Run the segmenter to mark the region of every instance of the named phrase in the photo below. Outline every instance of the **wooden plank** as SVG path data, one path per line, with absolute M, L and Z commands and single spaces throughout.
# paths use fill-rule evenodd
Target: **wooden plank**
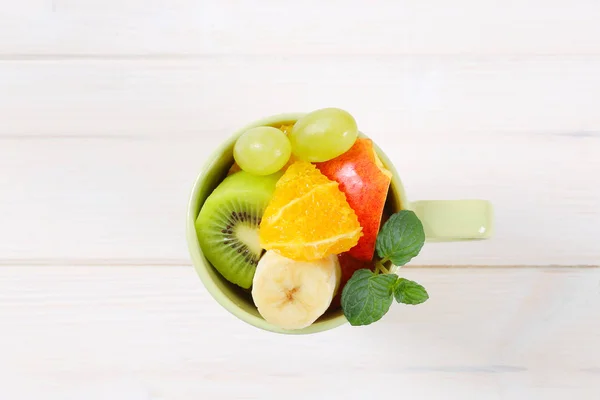
M 409 398 L 558 399 L 567 397 L 592 398 L 600 396 L 598 381 L 600 353 L 600 320 L 596 317 L 600 304 L 600 268 L 430 269 L 406 268 L 401 273 L 426 285 L 432 298 L 418 308 L 394 305 L 381 322 L 362 328 L 346 326 L 320 334 L 295 338 L 263 332 L 243 323 L 218 306 L 201 285 L 192 268 L 82 267 L 18 267 L 0 267 L 0 319 L 3 323 L 0 344 L 0 397 L 15 399 L 43 398 L 134 399 L 275 399 L 284 396 L 291 399 L 344 397 L 349 398 L 381 397 L 388 392 L 391 382 Z
M 362 129 L 370 134 L 425 135 L 448 136 L 463 134 L 522 133 L 597 136 L 600 131 L 600 116 L 595 105 L 600 103 L 600 57 L 530 57 L 516 59 L 471 57 L 255 57 L 233 56 L 229 57 L 208 57 L 189 61 L 139 60 L 102 61 L 98 60 L 68 61 L 24 61 L 0 62 L 0 137 L 28 136 L 170 136 L 224 135 L 260 117 L 284 112 L 305 111 L 327 106 L 345 107 L 355 115 Z
M 216 134 L 204 133 L 196 137 L 154 138 L 71 138 L 1 140 L 0 152 L 0 208 L 2 215 L 0 234 L 0 257 L 1 263 L 136 264 L 187 264 L 188 256 L 184 233 L 186 205 L 193 183 L 208 155 L 220 140 Z M 593 184 L 596 171 L 600 171 L 600 140 L 596 137 L 535 135 L 471 135 L 435 136 L 427 135 L 403 137 L 390 131 L 373 137 L 387 151 L 401 175 L 410 199 L 483 198 L 492 200 L 496 210 L 496 235 L 491 241 L 427 244 L 415 262 L 419 264 L 496 265 L 600 265 L 600 256 L 597 239 L 600 235 L 600 186 Z
M 195 177 L 212 148 L 233 131 L 260 116 L 332 105 L 343 107 L 355 114 L 362 129 L 387 151 L 400 172 L 410 199 L 477 197 L 491 199 L 497 208 L 497 237 L 491 242 L 428 245 L 419 259 L 419 264 L 534 265 L 600 264 L 596 238 L 600 236 L 600 188 L 592 183 L 600 166 L 600 116 L 595 107 L 600 101 L 600 57 L 502 59 L 498 58 L 386 57 L 366 59 L 358 57 L 211 57 L 191 61 L 34 61 L 0 62 L 0 200 L 3 221 L 0 230 L 0 259 L 2 263 L 88 263 L 179 264 L 188 262 L 184 233 L 185 203 Z
M 4 1 L 0 13 L 0 54 L 6 57 L 45 55 L 80 56 L 183 55 L 222 54 L 444 54 L 600 54 L 600 29 L 597 23 L 600 7 L 598 2 L 587 0 L 568 1 L 564 0 L 497 3 L 493 0 L 459 0 L 451 2 L 440 0 L 424 3 L 417 0 L 380 0 L 367 2 L 360 0 L 306 0 L 301 7 L 294 3 L 271 0 L 260 2 L 233 0 L 183 0 L 164 2 L 101 0 L 23 0 L 16 2 Z

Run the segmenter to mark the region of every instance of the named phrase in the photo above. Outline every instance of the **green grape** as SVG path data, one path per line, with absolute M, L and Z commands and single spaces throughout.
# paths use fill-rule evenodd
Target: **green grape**
M 234 159 L 242 170 L 257 175 L 270 175 L 280 170 L 289 160 L 291 153 L 291 145 L 287 136 L 280 130 L 273 127 L 263 126 L 250 129 L 242 134 L 237 140 L 234 146 Z
M 355 119 L 347 112 L 343 110 L 335 108 L 325 108 L 309 113 L 302 117 L 295 123 L 289 136 L 292 146 L 292 152 L 298 159 L 311 162 L 323 162 L 334 158 L 344 153 L 351 148 L 356 140 L 358 133 L 358 129 Z

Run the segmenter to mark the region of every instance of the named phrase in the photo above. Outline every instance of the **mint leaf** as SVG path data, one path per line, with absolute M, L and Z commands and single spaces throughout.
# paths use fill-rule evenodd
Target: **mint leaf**
M 376 251 L 381 260 L 376 260 L 376 272 L 366 269 L 357 270 L 348 281 L 342 290 L 341 299 L 341 305 L 345 316 L 351 325 L 368 325 L 381 319 L 388 311 L 394 298 L 400 303 L 416 305 L 424 302 L 430 297 L 424 287 L 415 282 L 390 274 L 383 264 L 390 260 L 395 266 L 402 266 L 418 255 L 425 242 L 425 236 L 422 224 L 414 212 L 405 209 L 391 216 L 381 229 L 376 242 Z M 378 270 L 385 273 L 377 274 Z
M 367 269 L 360 269 L 355 272 L 346 284 L 342 292 L 341 303 L 343 311 L 350 324 L 354 326 L 361 325 L 368 325 L 382 318 L 387 312 L 393 300 L 393 291 L 394 285 L 398 278 L 395 274 L 376 275 L 371 271 Z
M 377 254 L 383 259 L 390 259 L 395 266 L 401 266 L 407 263 L 420 252 L 425 240 L 424 230 L 421 222 L 413 211 L 403 210 L 392 215 L 384 225 L 378 235 L 376 242 L 376 246 Z
M 394 286 L 394 296 L 397 302 L 407 304 L 413 305 L 420 304 L 426 301 L 429 297 L 428 293 L 423 286 L 413 281 L 403 278 L 399 278 Z

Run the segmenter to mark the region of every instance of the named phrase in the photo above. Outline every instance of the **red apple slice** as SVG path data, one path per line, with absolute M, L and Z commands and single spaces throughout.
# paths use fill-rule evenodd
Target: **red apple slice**
M 340 264 L 341 270 L 340 286 L 329 307 L 330 310 L 335 310 L 341 306 L 341 294 L 344 287 L 348 281 L 357 270 L 364 269 L 374 270 L 374 263 L 371 261 L 363 261 L 355 259 L 346 252 L 338 255 L 338 259 Z
M 356 246 L 349 250 L 348 254 L 358 260 L 369 261 L 373 259 L 375 245 L 390 184 L 392 174 L 383 165 L 374 151 L 372 140 L 360 137 L 347 152 L 331 160 L 321 163 L 316 163 L 317 168 L 330 179 L 338 182 L 340 190 L 345 193 L 347 201 L 356 213 L 363 233 Z

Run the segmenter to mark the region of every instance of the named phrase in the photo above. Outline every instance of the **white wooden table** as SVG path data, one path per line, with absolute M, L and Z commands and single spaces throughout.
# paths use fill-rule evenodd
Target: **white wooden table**
M 387 397 L 422 399 L 599 399 L 600 387 L 600 3 L 590 0 L 475 1 L 321 0 L 292 1 L 192 0 L 162 1 L 120 0 L 0 0 L 0 399 L 357 399 Z M 344 107 L 356 116 L 359 124 L 393 159 L 411 199 L 479 197 L 492 200 L 496 209 L 496 238 L 478 243 L 427 244 L 417 261 L 403 272 L 427 285 L 432 299 L 421 307 L 394 307 L 382 322 L 366 328 L 344 327 L 314 336 L 288 337 L 263 332 L 240 322 L 213 302 L 190 266 L 184 235 L 186 201 L 194 179 L 209 152 L 232 131 L 257 118 L 282 112 L 307 111 L 326 106 Z

